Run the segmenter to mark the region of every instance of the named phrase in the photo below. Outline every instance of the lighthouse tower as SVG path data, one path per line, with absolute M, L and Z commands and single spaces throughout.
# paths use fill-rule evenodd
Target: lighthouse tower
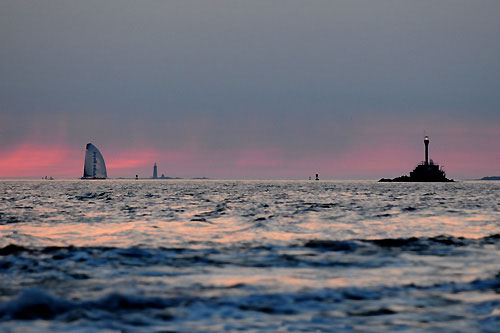
M 425 149 L 425 165 L 428 165 L 429 164 L 428 151 L 429 141 L 429 137 L 427 136 L 426 135 L 424 139 Z
M 158 164 L 154 163 L 153 172 L 153 177 L 151 178 L 156 179 L 158 178 L 157 171 L 157 165 Z
M 425 161 L 418 164 L 412 172 L 410 172 L 410 176 L 403 175 L 403 176 L 392 179 L 381 179 L 380 182 L 453 182 L 453 180 L 446 178 L 446 174 L 444 170 L 437 164 L 431 159 L 429 159 L 429 152 L 428 148 L 430 140 L 428 136 L 425 136 L 424 140 L 425 150 Z

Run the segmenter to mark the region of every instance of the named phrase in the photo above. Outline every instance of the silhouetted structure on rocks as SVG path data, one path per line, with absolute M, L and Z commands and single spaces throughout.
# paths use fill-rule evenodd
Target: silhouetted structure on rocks
M 405 175 L 397 178 L 391 179 L 382 178 L 379 182 L 453 182 L 453 180 L 448 179 L 445 172 L 439 165 L 434 163 L 432 159 L 429 161 L 429 155 L 428 148 L 430 140 L 427 135 L 424 140 L 425 148 L 425 161 L 421 162 L 411 173 L 410 171 L 410 176 Z

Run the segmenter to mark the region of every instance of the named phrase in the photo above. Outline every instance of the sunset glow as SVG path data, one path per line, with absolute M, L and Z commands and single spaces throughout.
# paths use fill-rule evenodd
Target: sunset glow
M 125 150 L 108 146 L 101 147 L 110 177 L 134 177 L 137 173 L 142 177 L 151 177 L 153 163 L 158 163 L 160 174 L 179 177 L 193 177 L 200 176 L 230 178 L 293 178 L 304 179 L 318 172 L 325 179 L 351 179 L 373 178 L 403 174 L 423 159 L 423 145 L 413 144 L 410 150 L 404 143 L 378 144 L 370 142 L 364 145 L 355 146 L 350 152 L 333 153 L 305 152 L 302 156 L 277 149 L 244 149 L 237 152 L 231 151 L 204 152 L 199 150 L 173 151 L 152 150 L 147 148 L 136 147 Z M 5 177 L 42 177 L 46 175 L 61 178 L 80 178 L 83 166 L 84 147 L 30 143 L 25 143 L 3 152 L 4 156 L 0 161 L 0 176 Z M 431 141 L 431 157 L 445 167 L 451 177 L 478 177 L 483 174 L 489 175 L 496 173 L 496 167 L 500 162 L 500 151 L 483 151 L 466 152 L 460 151 L 436 151 Z M 447 142 L 453 141 L 448 137 Z

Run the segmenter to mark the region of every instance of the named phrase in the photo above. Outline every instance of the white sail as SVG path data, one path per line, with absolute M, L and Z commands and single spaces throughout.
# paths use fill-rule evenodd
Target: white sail
M 83 179 L 103 179 L 107 178 L 107 173 L 105 163 L 103 157 L 98 149 L 92 143 L 88 143 L 86 147 L 84 170 Z

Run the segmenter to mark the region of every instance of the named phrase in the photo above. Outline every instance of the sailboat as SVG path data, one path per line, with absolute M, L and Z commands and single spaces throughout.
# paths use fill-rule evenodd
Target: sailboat
M 82 179 L 106 179 L 107 175 L 106 166 L 102 155 L 96 146 L 89 142 L 86 146 L 86 150 L 84 166 L 84 173 Z

